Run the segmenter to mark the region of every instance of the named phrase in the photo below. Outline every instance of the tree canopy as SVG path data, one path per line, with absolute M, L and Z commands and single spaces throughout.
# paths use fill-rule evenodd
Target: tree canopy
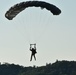
M 56 62 L 52 64 L 50 63 L 45 65 L 47 66 L 39 66 L 41 67 L 36 66 L 30 67 L 26 67 L 18 65 L 6 63 L 4 64 L 0 64 L 0 75 L 76 75 L 76 61 L 56 61 Z

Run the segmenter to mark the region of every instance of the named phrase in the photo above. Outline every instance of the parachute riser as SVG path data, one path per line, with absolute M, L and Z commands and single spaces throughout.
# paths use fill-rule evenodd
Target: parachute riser
M 36 48 L 36 43 L 34 44 L 30 44 L 30 48 Z

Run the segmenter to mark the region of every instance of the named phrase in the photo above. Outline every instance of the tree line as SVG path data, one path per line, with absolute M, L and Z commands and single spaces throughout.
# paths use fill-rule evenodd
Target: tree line
M 76 75 L 76 61 L 64 61 L 66 60 L 62 61 L 58 61 L 58 59 L 56 62 L 51 64 L 52 63 L 47 64 L 47 62 L 45 66 L 39 66 L 41 67 L 36 66 L 30 67 L 32 66 L 26 67 L 22 66 L 13 64 L 5 63 L 1 64 L 0 62 L 0 75 Z

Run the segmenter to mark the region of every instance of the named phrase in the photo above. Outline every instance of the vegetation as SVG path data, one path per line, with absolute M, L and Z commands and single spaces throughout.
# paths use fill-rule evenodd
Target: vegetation
M 58 59 L 55 63 L 51 64 L 51 63 L 45 65 L 47 66 L 35 67 L 37 66 L 29 67 L 25 67 L 18 65 L 6 63 L 2 64 L 0 64 L 0 75 L 76 75 L 76 61 L 58 61 Z

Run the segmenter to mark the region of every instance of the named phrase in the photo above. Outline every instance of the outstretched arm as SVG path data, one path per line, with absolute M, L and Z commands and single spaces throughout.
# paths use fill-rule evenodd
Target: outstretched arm
M 30 43 L 30 52 L 32 48 L 32 47 Z
M 34 48 L 36 49 L 36 44 L 34 44 Z

